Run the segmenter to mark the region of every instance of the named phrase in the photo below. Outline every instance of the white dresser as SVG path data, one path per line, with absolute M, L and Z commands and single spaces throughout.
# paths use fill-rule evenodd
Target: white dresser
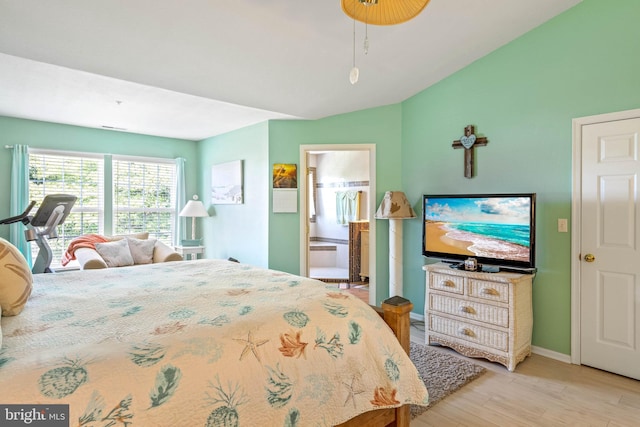
M 504 272 L 494 273 L 470 272 L 451 268 L 446 264 L 423 265 L 426 275 L 425 312 L 425 343 L 430 344 L 437 343 L 454 349 L 465 356 L 480 357 L 503 364 L 511 371 L 531 353 L 531 340 L 533 320 L 532 309 L 532 288 L 533 274 L 508 273 Z

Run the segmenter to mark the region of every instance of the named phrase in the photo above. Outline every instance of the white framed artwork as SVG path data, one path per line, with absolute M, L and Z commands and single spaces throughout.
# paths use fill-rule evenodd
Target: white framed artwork
M 211 204 L 243 204 L 242 171 L 242 161 L 238 160 L 211 166 Z

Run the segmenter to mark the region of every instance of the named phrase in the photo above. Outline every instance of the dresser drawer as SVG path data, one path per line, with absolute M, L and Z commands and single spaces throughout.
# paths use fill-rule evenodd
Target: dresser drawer
M 491 301 L 495 301 L 505 303 L 505 304 L 509 302 L 509 285 L 505 283 L 469 279 L 468 283 L 469 285 L 468 296 L 474 297 Z
M 470 324 L 465 322 L 446 318 L 436 315 L 430 313 L 428 327 L 430 331 L 491 348 L 502 351 L 509 351 L 508 346 L 508 333 Z
M 463 295 L 464 291 L 464 277 L 445 275 L 447 274 L 431 273 L 431 280 L 429 281 L 429 285 L 431 289 Z
M 446 295 L 436 294 L 430 294 L 429 307 L 430 310 L 453 315 L 497 326 L 505 327 L 509 327 L 509 312 L 508 308 L 465 300 Z

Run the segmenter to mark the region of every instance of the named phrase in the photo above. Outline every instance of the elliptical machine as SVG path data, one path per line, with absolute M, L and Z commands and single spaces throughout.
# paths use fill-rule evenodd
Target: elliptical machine
M 41 273 L 52 273 L 50 266 L 53 258 L 51 249 L 48 243 L 48 239 L 54 239 L 58 237 L 57 230 L 57 226 L 63 224 L 78 197 L 64 194 L 53 194 L 45 197 L 41 205 L 34 216 L 29 216 L 29 213 L 36 203 L 35 200 L 31 202 L 22 214 L 12 217 L 0 220 L 0 225 L 21 222 L 26 226 L 25 237 L 27 241 L 35 241 L 39 248 L 38 254 L 32 268 L 32 273 L 36 274 Z

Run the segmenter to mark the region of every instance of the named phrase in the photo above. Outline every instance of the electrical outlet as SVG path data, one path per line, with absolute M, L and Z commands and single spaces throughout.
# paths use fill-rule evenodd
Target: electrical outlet
M 562 232 L 564 233 L 568 232 L 568 223 L 567 219 L 560 218 L 559 220 L 558 218 L 558 232 Z

